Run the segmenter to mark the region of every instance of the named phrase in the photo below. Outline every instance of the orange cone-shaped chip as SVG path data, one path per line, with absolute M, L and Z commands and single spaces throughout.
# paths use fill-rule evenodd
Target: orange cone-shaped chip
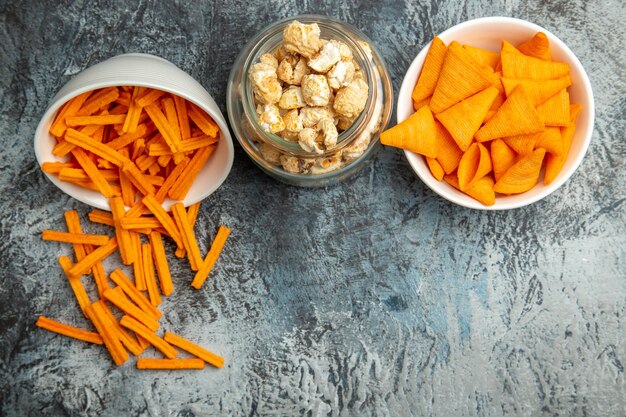
M 524 157 L 517 162 L 503 174 L 499 180 L 494 184 L 494 191 L 503 194 L 512 194 L 521 193 L 529 190 L 535 186 L 539 177 L 545 152 L 545 149 L 537 149 L 532 153 Z
M 414 102 L 419 102 L 429 97 L 433 94 L 448 48 L 442 40 L 436 36 L 433 39 L 417 82 L 412 93 L 412 98 Z
M 544 176 L 544 184 L 549 185 L 558 176 L 564 165 L 570 150 L 576 126 L 575 122 L 579 113 L 582 108 L 582 106 L 578 104 L 574 104 L 570 106 L 570 115 L 571 124 L 566 127 L 560 128 L 562 139 L 563 152 L 559 155 L 554 155 L 548 154 L 546 157 L 546 166 Z
M 488 175 L 483 177 L 476 181 L 470 186 L 462 191 L 466 194 L 484 204 L 488 206 L 495 204 L 495 193 L 493 189 L 494 181 L 492 177 Z M 457 175 L 447 175 L 443 178 L 447 183 L 459 190 L 461 190 L 459 185 Z
M 503 141 L 517 153 L 523 156 L 530 154 L 535 149 L 535 145 L 541 136 L 542 132 L 530 134 L 512 136 L 503 138 Z
M 435 122 L 437 157 L 438 162 L 440 163 L 446 174 L 450 174 L 456 170 L 463 154 L 463 152 L 458 146 L 448 131 L 443 126 L 440 122 L 436 121 Z
M 479 143 L 473 143 L 464 154 L 460 161 L 457 173 L 458 175 L 460 189 L 464 190 L 474 182 L 488 174 L 492 169 L 492 162 L 489 152 L 485 146 Z
M 552 60 L 551 59 L 550 46 L 549 41 L 546 35 L 542 32 L 537 32 L 533 37 L 517 46 L 517 49 L 525 55 L 537 58 L 548 61 Z
M 533 133 L 542 131 L 545 127 L 532 103 L 521 86 L 517 86 L 512 92 L 496 113 L 475 135 L 476 139 L 480 142 L 510 136 Z
M 463 45 L 463 47 L 471 57 L 481 65 L 491 67 L 489 68 L 495 69 L 500 59 L 500 53 L 488 50 L 487 50 L 469 45 Z
M 449 47 L 442 67 L 440 76 L 434 91 L 430 106 L 434 113 L 438 113 L 486 88 L 490 86 L 491 82 L 486 73 L 467 53 L 460 44 L 453 42 Z
M 560 128 L 556 127 L 548 127 L 545 131 L 540 134 L 539 138 L 535 144 L 535 149 L 541 148 L 545 149 L 547 153 L 554 155 L 558 155 L 562 154 L 563 150 L 562 136 L 561 135 Z
M 567 91 L 564 89 L 540 105 L 536 108 L 539 115 L 546 126 L 568 126 L 570 123 L 570 106 L 569 95 Z
M 426 161 L 432 175 L 439 181 L 443 180 L 444 175 L 444 171 L 440 163 L 434 158 L 428 158 L 427 156 Z
M 507 96 L 510 95 L 514 88 L 520 85 L 522 85 L 529 98 L 535 107 L 543 103 L 564 89 L 571 85 L 571 79 L 569 75 L 566 76 L 551 80 L 541 80 L 519 79 L 502 78 L 501 81 Z
M 554 79 L 562 77 L 569 74 L 570 69 L 568 64 L 561 62 L 546 61 L 541 59 L 529 56 L 523 54 L 506 41 L 503 41 L 501 56 L 502 68 L 504 77 L 509 78 L 532 79 L 541 80 Z
M 434 158 L 438 155 L 435 143 L 435 127 L 433 115 L 428 107 L 424 106 L 406 120 L 382 133 L 380 137 L 382 144 L 407 150 L 429 157 Z
M 509 147 L 502 139 L 497 139 L 492 141 L 490 151 L 495 180 L 498 181 L 503 174 L 517 161 L 517 155 L 514 150 Z
M 488 88 L 456 104 L 435 116 L 444 126 L 450 133 L 461 150 L 466 151 L 469 147 L 473 139 L 474 135 L 480 127 L 493 101 L 498 94 L 498 90 L 494 87 L 488 87 Z

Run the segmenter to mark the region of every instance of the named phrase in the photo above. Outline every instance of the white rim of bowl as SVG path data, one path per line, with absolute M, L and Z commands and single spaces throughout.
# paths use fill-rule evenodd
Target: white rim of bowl
M 589 123 L 583 137 L 585 141 L 581 150 L 574 160 L 568 171 L 564 172 L 547 187 L 540 192 L 524 201 L 508 203 L 501 201 L 507 197 L 496 197 L 496 203 L 492 206 L 486 206 L 470 197 L 466 198 L 459 198 L 466 197 L 447 183 L 443 184 L 437 181 L 435 185 L 443 185 L 460 194 L 445 194 L 437 187 L 430 184 L 437 180 L 428 172 L 427 177 L 418 170 L 418 158 L 423 160 L 423 156 L 404 150 L 405 155 L 413 170 L 426 186 L 438 195 L 451 202 L 461 206 L 473 209 L 494 211 L 520 208 L 536 202 L 544 198 L 558 189 L 573 175 L 580 165 L 589 147 L 593 130 L 595 117 L 595 105 L 590 80 L 580 61 L 564 42 L 551 32 L 536 24 L 520 19 L 508 17 L 485 17 L 467 21 L 456 25 L 437 35 L 441 37 L 470 25 L 508 22 L 514 24 L 521 24 L 537 32 L 544 32 L 548 37 L 551 43 L 557 44 L 580 74 L 584 89 L 591 103 L 589 107 Z M 430 41 L 423 48 L 412 62 L 408 69 L 401 85 L 396 108 L 396 122 L 399 123 L 407 118 L 409 114 L 401 120 L 400 109 L 402 100 L 406 95 L 409 99 L 416 80 L 407 76 L 422 60 L 422 65 L 431 43 Z

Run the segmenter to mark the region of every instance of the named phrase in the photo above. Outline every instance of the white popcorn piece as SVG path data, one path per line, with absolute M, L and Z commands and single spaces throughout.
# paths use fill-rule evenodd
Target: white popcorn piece
M 280 160 L 282 166 L 285 171 L 292 173 L 302 174 L 303 173 L 308 173 L 311 168 L 315 162 L 313 159 L 305 158 L 301 159 L 297 157 L 286 155 L 281 155 Z
M 332 115 L 328 108 L 322 107 L 305 107 L 300 110 L 300 118 L 304 127 L 314 127 L 321 119 L 326 118 L 332 118 Z
M 299 132 L 298 138 L 298 142 L 301 148 L 307 152 L 313 152 L 321 155 L 324 151 L 320 146 L 320 139 L 318 133 L 315 129 L 311 128 L 305 128 Z
M 310 173 L 316 175 L 322 174 L 324 173 L 333 171 L 341 167 L 342 163 L 342 159 L 340 153 L 326 157 L 316 159 L 314 164 L 310 168 Z
M 261 143 L 258 149 L 264 159 L 269 162 L 273 164 L 280 164 L 280 159 L 281 153 L 274 147 L 266 143 Z
M 344 131 L 350 128 L 356 119 L 357 118 L 356 116 L 351 118 L 344 117 L 340 117 L 337 119 L 338 121 L 337 127 L 339 131 Z
M 348 85 L 352 80 L 354 76 L 355 72 L 355 68 L 353 60 L 341 60 L 335 64 L 326 74 L 328 81 L 329 86 L 335 90 L 337 90 Z
M 324 75 L 316 74 L 308 74 L 303 77 L 301 85 L 302 87 L 302 94 L 305 101 L 309 106 L 325 106 L 328 104 L 330 96 L 330 88 L 326 78 Z
M 356 78 L 350 82 L 347 86 L 342 88 L 337 92 L 333 106 L 333 108 L 338 115 L 350 118 L 358 116 L 364 108 L 366 104 L 369 92 L 369 88 L 366 82 L 360 78 Z
M 319 73 L 325 73 L 334 65 L 342 59 L 341 55 L 339 42 L 332 40 L 326 43 L 321 49 L 319 53 L 309 59 L 308 66 L 315 71 Z
M 265 104 L 257 107 L 258 121 L 259 124 L 264 131 L 272 133 L 276 133 L 281 131 L 285 129 L 285 124 L 280 114 L 280 110 L 276 105 L 272 104 Z
M 285 49 L 291 52 L 296 52 L 308 58 L 309 58 L 318 52 L 320 47 L 320 31 L 319 26 L 315 23 L 309 25 L 303 24 L 298 21 L 294 21 L 284 28 L 283 39 Z
M 306 59 L 293 54 L 289 54 L 284 59 L 280 61 L 277 71 L 278 78 L 282 81 L 288 84 L 295 85 L 300 85 L 303 77 L 310 72 L 306 63 Z
M 358 40 L 357 42 L 361 48 L 362 48 L 365 53 L 366 57 L 370 60 L 372 60 L 373 59 L 372 52 L 370 45 L 366 42 Z
M 271 54 L 266 53 L 266 54 L 261 55 L 259 59 L 260 62 L 268 65 L 276 69 L 278 68 L 278 60 Z
M 295 86 L 291 86 L 283 91 L 282 95 L 279 101 L 279 106 L 281 109 L 285 109 L 289 110 L 304 107 L 306 104 L 303 98 L 301 87 Z
M 304 128 L 302 120 L 299 113 L 297 109 L 295 109 L 288 112 L 283 115 L 283 120 L 285 124 L 285 131 L 298 133 L 300 131 Z
M 326 148 L 328 148 L 336 145 L 338 137 L 338 132 L 333 120 L 329 118 L 324 118 L 318 122 L 316 128 L 320 133 L 323 139 L 323 142 Z
M 282 93 L 282 88 L 277 78 L 276 68 L 270 63 L 264 62 L 260 62 L 253 65 L 250 69 L 248 76 L 253 85 L 253 89 L 255 97 L 259 102 L 266 104 L 273 104 L 278 102 Z

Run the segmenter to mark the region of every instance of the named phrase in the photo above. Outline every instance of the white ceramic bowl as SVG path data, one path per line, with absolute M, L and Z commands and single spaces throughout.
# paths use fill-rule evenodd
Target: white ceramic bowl
M 498 196 L 494 205 L 486 206 L 452 187 L 444 181 L 439 182 L 432 175 L 423 157 L 408 151 L 404 151 L 411 166 L 421 180 L 436 193 L 453 203 L 470 208 L 488 210 L 503 210 L 517 208 L 533 203 L 545 197 L 556 190 L 567 181 L 579 166 L 588 148 L 592 135 L 594 120 L 594 102 L 590 81 L 580 62 L 569 48 L 551 32 L 535 24 L 519 19 L 504 17 L 487 17 L 468 21 L 455 26 L 438 35 L 447 44 L 453 41 L 499 52 L 501 40 L 505 39 L 515 45 L 524 41 L 540 31 L 545 33 L 549 39 L 553 60 L 565 62 L 570 65 L 572 84 L 568 89 L 571 103 L 579 103 L 584 106 L 578 117 L 576 130 L 571 149 L 563 169 L 550 185 L 543 185 L 543 172 L 536 187 L 524 193 L 510 196 Z M 411 95 L 431 43 L 424 47 L 411 64 L 404 78 L 399 95 L 397 107 L 397 123 L 402 122 L 414 112 Z
M 211 194 L 224 182 L 232 167 L 234 156 L 233 143 L 224 117 L 212 97 L 196 80 L 167 60 L 152 55 L 135 53 L 116 56 L 88 68 L 76 75 L 57 93 L 41 120 L 36 131 L 34 143 L 36 157 L 40 165 L 44 162 L 63 161 L 51 153 L 56 141 L 48 131 L 51 124 L 61 106 L 70 99 L 87 91 L 112 86 L 141 86 L 154 88 L 175 94 L 196 104 L 209 114 L 220 128 L 220 140 L 216 149 L 197 177 L 183 202 L 187 206 L 202 200 Z M 64 192 L 86 204 L 105 210 L 109 210 L 107 199 L 97 192 L 85 189 L 67 182 L 60 181 L 55 175 L 46 174 L 51 181 Z M 175 202 L 167 198 L 163 205 L 166 210 Z

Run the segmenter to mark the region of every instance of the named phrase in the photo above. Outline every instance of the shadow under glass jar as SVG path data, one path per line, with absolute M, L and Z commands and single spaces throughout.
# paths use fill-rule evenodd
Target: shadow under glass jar
M 379 135 L 387 127 L 392 111 L 393 93 L 389 74 L 381 56 L 368 38 L 352 25 L 325 16 L 303 15 L 281 20 L 265 28 L 246 45 L 236 60 L 229 78 L 227 94 L 228 117 L 236 137 L 250 158 L 267 174 L 288 184 L 309 187 L 321 187 L 334 184 L 347 178 L 361 169 L 379 148 Z M 349 128 L 339 134 L 336 145 L 328 148 L 321 154 L 304 151 L 297 142 L 285 140 L 281 136 L 264 131 L 258 123 L 253 91 L 248 75 L 251 66 L 258 62 L 261 55 L 273 52 L 281 45 L 284 27 L 295 20 L 307 24 L 317 23 L 321 32 L 320 39 L 335 39 L 349 46 L 369 88 L 368 98 L 365 107 Z M 283 163 L 288 163 L 291 171 L 300 172 L 289 172 L 283 168 Z M 368 45 L 371 50 L 371 57 L 366 49 Z

